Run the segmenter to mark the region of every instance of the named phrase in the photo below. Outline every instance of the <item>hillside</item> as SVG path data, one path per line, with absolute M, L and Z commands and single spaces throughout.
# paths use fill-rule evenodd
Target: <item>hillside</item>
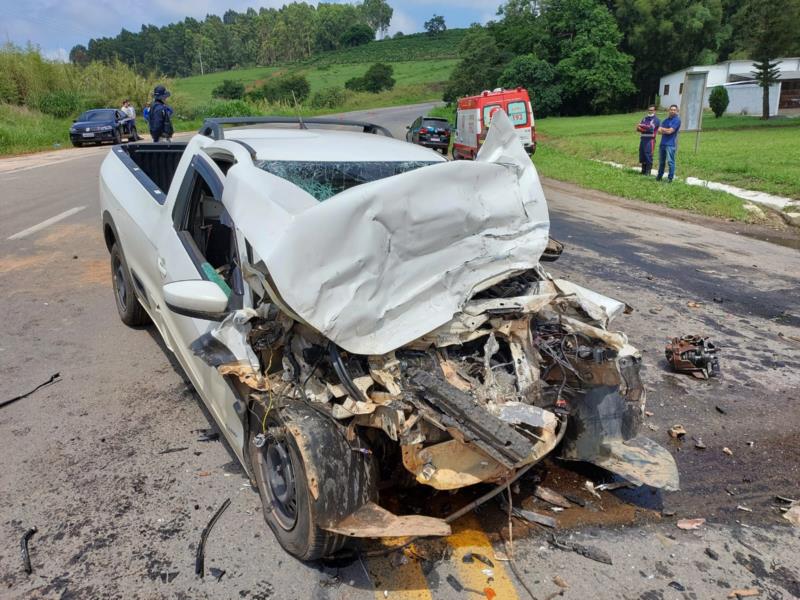
M 443 86 L 458 61 L 456 57 L 456 49 L 466 30 L 454 29 L 435 36 L 416 34 L 402 37 L 370 42 L 361 46 L 323 53 L 311 60 L 270 67 L 257 67 L 216 72 L 204 75 L 174 79 L 172 83 L 173 90 L 185 103 L 196 105 L 210 102 L 212 90 L 226 79 L 237 81 L 251 87 L 273 76 L 288 72 L 299 72 L 306 76 L 311 86 L 311 93 L 330 86 L 342 87 L 348 79 L 362 75 L 370 64 L 381 62 L 393 65 L 397 91 L 412 87 L 418 88 L 411 94 L 411 101 L 439 100 L 441 96 Z

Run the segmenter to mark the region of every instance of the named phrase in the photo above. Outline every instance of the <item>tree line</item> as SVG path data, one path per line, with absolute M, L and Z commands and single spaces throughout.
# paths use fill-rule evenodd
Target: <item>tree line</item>
M 249 9 L 244 12 L 226 11 L 223 16 L 208 15 L 202 20 L 190 18 L 161 27 L 145 24 L 138 33 L 123 29 L 118 36 L 91 39 L 86 46 L 80 44 L 73 47 L 69 54 L 70 62 L 82 65 L 95 61 L 110 63 L 118 60 L 130 65 L 139 73 L 158 73 L 168 76 L 185 76 L 249 65 L 270 65 L 307 59 L 317 53 L 363 44 L 374 39 L 377 33 L 386 33 L 394 11 L 385 0 L 364 0 L 358 4 L 320 3 L 315 6 L 304 2 L 293 2 L 278 8 Z
M 737 58 L 750 58 L 763 66 L 754 68 L 756 79 L 770 79 L 760 70 L 769 68 L 771 58 L 800 55 L 800 0 L 626 0 L 508 0 L 498 9 L 498 18 L 484 26 L 474 24 L 459 46 L 460 63 L 455 68 L 444 95 L 446 101 L 499 86 L 508 87 L 523 86 L 533 93 L 537 114 L 583 114 L 607 112 L 642 106 L 655 100 L 661 76 L 692 65 L 706 65 Z

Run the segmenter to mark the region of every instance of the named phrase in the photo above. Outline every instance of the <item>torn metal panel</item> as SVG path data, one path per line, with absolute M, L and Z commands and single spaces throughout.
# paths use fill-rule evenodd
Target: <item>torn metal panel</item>
M 673 458 L 668 451 L 649 439 L 637 436 L 642 410 L 640 401 L 630 401 L 620 394 L 619 387 L 612 385 L 599 385 L 589 389 L 580 401 L 575 402 L 564 441 L 562 458 L 590 462 L 619 475 L 637 485 L 644 484 L 669 490 L 679 490 L 679 481 L 677 467 Z
M 306 322 L 347 351 L 359 354 L 384 354 L 414 340 L 447 323 L 463 307 L 473 290 L 492 277 L 535 267 L 548 239 L 549 220 L 543 192 L 536 171 L 516 138 L 507 116 L 495 118 L 477 162 L 458 161 L 441 163 L 353 187 L 312 206 L 307 203 L 311 195 L 283 179 L 281 204 L 269 209 L 252 205 L 279 202 L 254 185 L 251 169 L 239 171 L 236 165 L 228 171 L 223 201 L 232 218 L 263 261 L 283 301 Z M 288 206 L 295 196 L 303 209 L 290 212 Z M 267 224 L 271 213 L 279 214 L 280 225 Z
M 399 516 L 394 514 L 371 501 L 338 523 L 324 527 L 326 530 L 343 535 L 357 538 L 429 536 L 447 536 L 451 534 L 451 526 L 441 519 L 416 515 Z
M 512 471 L 478 451 L 456 440 L 449 440 L 422 448 L 421 444 L 403 446 L 403 463 L 407 470 L 416 476 L 418 482 L 440 490 L 457 489 L 483 482 L 498 481 L 509 475 Z

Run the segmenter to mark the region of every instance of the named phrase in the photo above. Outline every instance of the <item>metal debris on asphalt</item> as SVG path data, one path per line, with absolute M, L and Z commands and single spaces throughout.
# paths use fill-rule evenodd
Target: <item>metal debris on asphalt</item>
M 717 552 L 710 548 L 706 548 L 704 551 L 706 555 L 710 558 L 715 561 L 719 560 L 719 555 Z
M 699 438 L 694 438 L 695 440 L 695 448 L 703 450 L 707 448 L 707 447 L 704 443 L 701 438 L 697 437 Z
M 197 548 L 195 566 L 195 571 L 196 575 L 204 576 L 204 568 L 205 546 L 208 536 L 211 530 L 223 512 L 227 509 L 231 502 L 230 498 L 227 498 L 213 515 L 201 534 L 201 538 Z
M 736 509 L 741 511 L 748 512 L 753 512 L 753 509 L 747 507 L 742 505 L 737 505 Z
M 679 529 L 686 530 L 694 530 L 698 529 L 704 525 L 707 519 L 701 518 L 696 518 L 694 519 L 684 519 L 678 520 L 676 524 Z
M 722 449 L 723 453 L 724 453 L 730 456 L 733 456 L 733 452 L 727 447 L 725 447 Z
M 200 436 L 197 441 L 202 442 L 207 442 L 219 440 L 220 434 L 212 429 L 202 429 L 195 431 L 200 434 Z
M 30 555 L 28 545 L 29 541 L 34 534 L 38 531 L 35 526 L 28 529 L 22 536 L 20 543 L 23 566 L 27 574 L 32 574 L 32 567 L 30 559 Z
M 686 335 L 679 338 L 675 337 L 665 346 L 665 355 L 673 370 L 679 373 L 687 373 L 698 379 L 705 379 L 718 376 L 720 372 L 717 346 L 706 337 L 694 335 Z
M 460 592 L 464 590 L 464 587 L 459 581 L 456 577 L 451 574 L 446 576 L 446 580 L 450 585 L 456 592 Z
M 599 494 L 596 490 L 594 484 L 589 480 L 587 480 L 584 485 L 585 489 L 591 493 L 594 496 L 599 499 L 602 497 Z
M 0 408 L 10 405 L 17 401 L 25 398 L 31 395 L 35 392 L 42 388 L 55 382 L 60 381 L 60 373 L 57 372 L 51 376 L 48 380 L 38 385 L 31 390 L 23 394 L 14 397 L 4 401 L 0 402 Z
M 209 570 L 211 576 L 213 577 L 219 582 L 226 572 L 224 569 L 214 568 L 216 567 L 211 567 Z

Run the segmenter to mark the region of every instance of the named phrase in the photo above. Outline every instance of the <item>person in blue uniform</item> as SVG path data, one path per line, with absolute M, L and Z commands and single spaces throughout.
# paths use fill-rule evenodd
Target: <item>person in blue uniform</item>
M 171 120 L 172 110 L 166 105 L 166 99 L 171 95 L 163 85 L 159 85 L 154 88 L 153 96 L 154 100 L 150 107 L 148 118 L 149 129 L 153 142 L 158 142 L 161 140 L 170 141 L 173 134 L 173 128 Z
M 655 140 L 660 123 L 659 119 L 656 115 L 656 109 L 655 105 L 650 105 L 647 113 L 636 126 L 636 130 L 640 133 L 639 156 L 639 161 L 641 164 L 641 175 L 650 175 L 652 169 Z
M 675 169 L 675 158 L 677 150 L 677 141 L 678 135 L 681 125 L 681 121 L 678 115 L 678 106 L 673 104 L 669 108 L 669 115 L 661 124 L 658 130 L 661 134 L 661 138 L 659 148 L 659 167 L 656 179 L 661 182 L 666 167 L 667 163 L 669 167 L 668 174 L 668 182 L 672 182 L 674 177 Z

